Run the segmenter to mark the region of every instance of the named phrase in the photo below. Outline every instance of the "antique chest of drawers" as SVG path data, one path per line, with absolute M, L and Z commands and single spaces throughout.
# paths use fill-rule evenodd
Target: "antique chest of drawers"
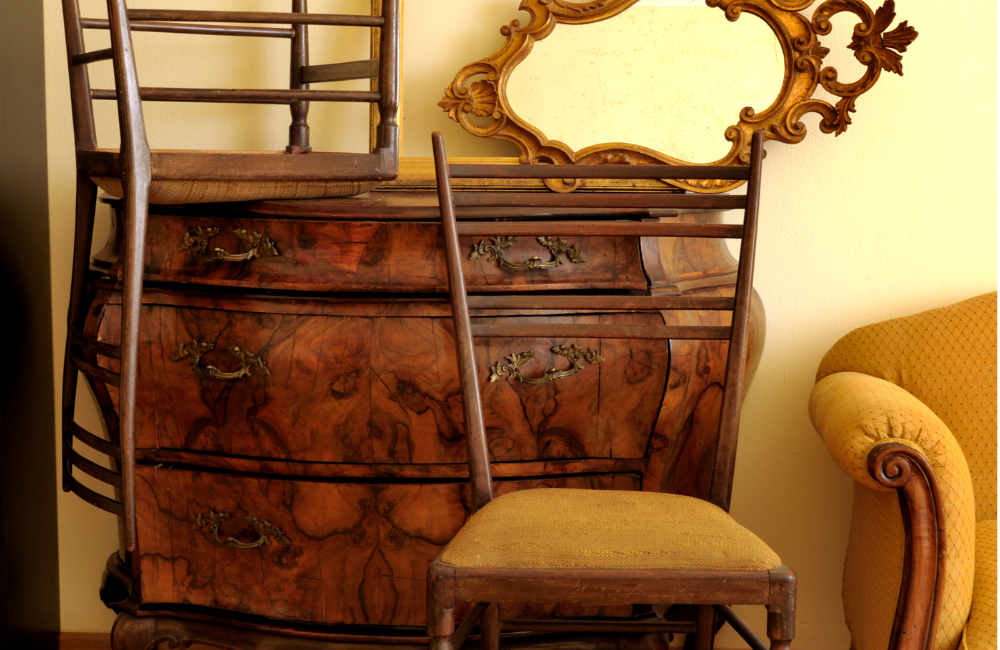
M 292 624 L 320 638 L 379 644 L 423 635 L 426 567 L 471 513 L 459 386 L 436 198 L 432 192 L 383 191 L 348 199 L 151 209 L 146 252 L 146 286 L 140 326 L 136 439 L 138 552 L 110 564 L 104 599 L 117 609 L 155 611 L 202 620 L 250 619 L 261 626 Z M 667 491 L 704 497 L 709 482 L 726 350 L 718 341 L 495 339 L 475 342 L 497 492 L 546 487 Z M 537 238 L 468 240 L 467 274 L 472 291 L 602 291 L 728 294 L 736 263 L 720 241 L 586 237 L 567 241 L 557 232 L 539 232 Z M 117 345 L 121 298 L 116 288 L 118 246 L 113 229 L 110 242 L 93 262 L 99 273 L 85 333 Z M 719 312 L 593 314 L 553 312 L 531 317 L 512 312 L 480 312 L 476 318 L 583 323 L 611 320 L 638 324 L 673 319 L 721 325 Z M 631 616 L 631 609 L 583 609 L 554 605 L 509 607 L 504 618 L 573 615 Z M 749 363 L 752 373 L 763 343 L 763 310 L 754 305 Z M 94 389 L 109 422 L 113 423 L 117 389 L 98 384 Z M 662 212 L 646 218 L 718 221 L 721 213 L 682 214 Z

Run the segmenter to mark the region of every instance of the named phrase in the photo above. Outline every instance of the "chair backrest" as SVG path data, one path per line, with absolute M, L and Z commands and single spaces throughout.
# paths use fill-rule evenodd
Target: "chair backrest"
M 147 166 L 154 180 L 176 180 L 198 178 L 225 180 L 382 180 L 394 178 L 398 170 L 399 0 L 380 0 L 380 15 L 344 15 L 307 13 L 306 0 L 291 0 L 291 13 L 266 12 L 127 9 L 125 0 L 107 0 L 108 19 L 81 18 L 78 0 L 62 0 L 70 76 L 72 106 L 78 165 L 82 174 L 93 177 L 123 177 L 129 172 L 113 152 L 98 150 L 93 109 L 93 100 L 117 100 L 122 155 L 141 177 Z M 131 34 L 138 31 L 289 39 L 291 43 L 290 88 L 284 89 L 147 88 L 139 86 Z M 151 160 L 142 111 L 142 101 L 274 104 L 289 104 L 292 118 L 287 153 L 311 155 L 262 156 L 260 152 L 210 152 L 176 151 L 156 153 Z M 307 116 L 311 101 L 370 103 L 379 122 L 370 154 L 310 152 Z M 373 58 L 368 60 L 310 66 L 307 25 L 333 25 L 373 29 Z M 113 61 L 116 89 L 91 89 L 87 65 L 109 59 Z M 372 90 L 312 90 L 310 83 L 372 78 Z M 87 52 L 84 45 L 84 29 L 110 30 L 112 48 Z
M 450 293 L 457 345 L 471 480 L 477 509 L 492 499 L 492 482 L 473 343 L 475 337 L 607 338 L 612 339 L 701 339 L 729 341 L 729 348 L 717 446 L 709 500 L 728 510 L 732 484 L 745 365 L 764 136 L 759 132 L 754 135 L 749 166 L 587 165 L 448 165 L 442 134 L 432 135 L 440 206 L 445 237 Z M 567 294 L 559 295 L 468 295 L 463 273 L 458 236 L 527 236 L 542 232 L 563 235 L 724 238 L 741 239 L 735 297 Z M 749 181 L 746 194 L 704 195 L 637 192 L 559 193 L 480 191 L 452 192 L 451 178 L 642 179 L 728 179 Z M 576 310 L 597 311 L 732 310 L 731 326 L 669 326 L 665 325 L 472 323 L 470 310 Z M 744 209 L 743 225 L 640 221 L 643 209 Z M 474 221 L 499 206 L 508 210 L 513 219 L 499 222 Z M 459 210 L 470 221 L 457 222 Z

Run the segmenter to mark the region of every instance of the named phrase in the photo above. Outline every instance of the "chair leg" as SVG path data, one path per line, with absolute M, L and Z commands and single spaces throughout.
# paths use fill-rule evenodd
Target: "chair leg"
M 124 213 L 125 230 L 122 299 L 120 384 L 119 391 L 119 425 L 121 445 L 121 470 L 123 486 L 123 526 L 126 551 L 134 552 L 137 547 L 136 512 L 135 503 L 135 434 L 138 345 L 143 282 L 144 260 L 148 206 L 149 180 L 131 172 L 123 178 L 125 208 Z
M 767 607 L 767 635 L 770 640 L 770 650 L 789 650 L 795 631 L 796 576 L 791 570 L 784 566 L 770 572 L 770 601 Z
M 426 628 L 430 641 L 430 650 L 457 650 L 452 647 L 452 637 L 455 631 L 454 610 L 455 606 L 454 593 L 454 567 L 435 561 L 428 568 L 427 589 L 427 617 Z
M 431 650 L 453 650 L 450 636 L 430 636 L 429 649 Z
M 500 638 L 500 623 L 498 605 L 497 603 L 490 603 L 483 613 L 480 622 L 481 650 L 499 650 Z
M 81 329 L 85 315 L 86 274 L 89 267 L 96 202 L 98 193 L 96 184 L 86 175 L 78 174 L 76 189 L 76 219 L 70 301 L 68 313 L 68 327 Z M 63 489 L 69 491 L 71 487 L 72 467 L 68 464 L 69 453 L 73 446 L 73 436 L 65 422 L 74 420 L 78 379 L 78 371 L 70 361 L 71 347 L 71 332 L 67 332 L 64 359 L 62 401 L 64 466 L 63 469 Z
M 697 617 L 697 625 L 694 646 L 694 650 L 713 650 L 716 630 L 716 614 L 714 606 L 708 605 L 698 606 Z

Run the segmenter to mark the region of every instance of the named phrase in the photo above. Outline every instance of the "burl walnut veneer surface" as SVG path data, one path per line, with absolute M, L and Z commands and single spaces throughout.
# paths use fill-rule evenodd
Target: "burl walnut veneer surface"
M 212 205 L 193 210 L 156 208 L 151 215 L 147 252 L 148 274 L 140 325 L 137 412 L 139 596 L 148 607 L 193 605 L 301 622 L 423 626 L 427 566 L 470 513 L 465 445 L 450 308 L 442 295 L 446 270 L 433 199 L 400 198 L 260 204 L 251 210 L 214 214 Z M 490 338 L 475 342 L 496 491 L 550 487 L 663 491 L 705 498 L 711 478 L 727 345 L 718 341 L 592 340 Z M 732 296 L 733 259 L 721 241 L 704 239 L 583 237 L 572 239 L 586 261 L 527 271 L 504 269 L 486 256 L 466 262 L 465 271 L 476 290 L 634 289 L 707 296 Z M 550 313 L 531 317 L 515 312 L 480 312 L 481 320 L 727 325 L 728 313 L 681 311 L 649 314 Z M 570 364 L 549 350 L 558 343 L 593 347 L 605 360 L 569 377 L 540 385 L 489 379 L 490 369 L 512 354 L 536 353 L 521 369 L 529 378 Z M 196 227 L 219 227 L 208 247 L 245 253 L 232 231 L 242 227 L 273 239 L 280 255 L 241 262 L 206 262 L 192 249 L 180 250 L 184 233 Z M 270 371 L 227 381 L 196 376 L 189 358 L 174 360 L 178 347 L 193 341 L 215 344 L 199 363 L 232 372 L 240 364 L 225 348 L 234 345 L 259 355 Z M 194 521 L 212 510 L 232 515 L 220 528 L 220 539 L 255 540 L 247 514 L 269 521 L 288 537 L 255 549 L 221 548 Z M 119 343 L 120 295 L 107 283 L 97 289 L 85 330 L 110 343 Z M 584 615 L 629 616 L 631 609 L 533 605 L 506 607 L 503 618 Z M 764 339 L 764 312 L 755 298 L 750 326 L 747 385 L 752 378 Z M 534 238 L 524 237 L 504 254 L 514 263 L 552 257 Z M 95 393 L 115 436 L 117 390 L 96 382 Z M 115 235 L 96 261 L 115 272 Z M 721 214 L 680 216 L 680 221 L 721 220 Z
M 155 281 L 184 282 L 256 289 L 262 286 L 278 290 L 319 291 L 446 291 L 446 265 L 440 224 L 436 222 L 408 222 L 317 220 L 284 218 L 220 217 L 195 217 L 152 213 L 149 218 L 146 257 L 147 279 Z M 464 269 L 469 287 L 477 290 L 524 291 L 562 289 L 645 289 L 647 285 L 640 258 L 639 241 L 637 237 L 569 237 L 566 243 L 580 251 L 577 263 L 561 255 L 559 265 L 541 270 L 512 272 L 487 255 L 467 260 Z M 186 233 L 195 233 L 197 228 L 219 228 L 219 233 L 208 240 L 209 255 L 218 247 L 232 254 L 246 253 L 247 247 L 234 236 L 236 228 L 260 234 L 273 242 L 278 255 L 262 255 L 251 260 L 235 262 L 205 260 L 206 255 L 196 247 L 181 248 Z M 504 258 L 515 265 L 536 257 L 544 263 L 553 261 L 554 255 L 533 237 L 523 237 L 504 252 Z M 474 244 L 491 238 L 463 238 L 463 249 L 472 252 Z
M 140 466 L 138 471 L 137 498 L 142 599 L 146 602 L 200 605 L 283 619 L 325 623 L 353 623 L 419 626 L 425 624 L 426 568 L 463 524 L 472 508 L 467 481 L 415 485 L 297 481 Z M 213 542 L 210 532 L 193 525 L 198 515 L 212 511 L 231 514 L 233 518 L 220 527 L 219 537 L 254 543 L 258 536 L 244 519 L 249 514 L 270 522 L 286 536 L 287 544 L 275 540 L 256 549 L 222 548 Z M 640 478 L 636 474 L 497 482 L 497 492 L 546 487 L 638 490 Z M 508 607 L 507 616 L 531 616 L 610 613 L 613 608 L 528 605 Z
M 335 463 L 465 463 L 466 450 L 452 321 L 442 301 L 400 302 L 391 310 L 381 303 L 326 303 L 322 313 L 269 313 L 144 304 L 141 320 L 137 425 L 137 447 L 192 450 L 260 458 Z M 490 453 L 495 461 L 597 458 L 643 458 L 666 385 L 669 358 L 666 342 L 653 340 L 575 339 L 571 341 L 499 338 L 476 341 Z M 574 376 L 540 385 L 500 380 L 490 383 L 488 369 L 512 354 L 533 350 L 536 356 L 522 368 L 525 376 L 540 376 L 547 368 L 569 368 L 569 361 L 549 351 L 555 344 L 569 342 L 599 350 L 604 362 L 585 366 Z M 193 341 L 213 342 L 216 348 L 201 359 L 201 368 L 211 364 L 226 372 L 240 366 L 224 348 L 235 344 L 264 358 L 270 374 L 254 371 L 253 376 L 224 381 L 196 376 L 189 359 L 173 360 L 178 347 Z M 499 317 L 520 322 L 556 321 L 570 323 L 617 322 L 631 324 L 663 323 L 660 314 L 587 315 Z M 102 338 L 115 344 L 120 306 L 111 304 L 101 322 Z M 230 299 L 226 306 L 248 308 L 254 305 Z

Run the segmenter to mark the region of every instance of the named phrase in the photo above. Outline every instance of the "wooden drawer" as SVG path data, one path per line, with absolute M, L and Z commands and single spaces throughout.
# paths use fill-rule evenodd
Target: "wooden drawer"
M 145 603 L 198 605 L 281 619 L 325 623 L 422 626 L 425 621 L 426 567 L 463 524 L 470 509 L 467 483 L 459 482 L 415 485 L 294 481 L 140 466 L 137 475 L 137 507 L 142 598 Z M 640 490 L 640 478 L 635 475 L 607 475 L 498 482 L 497 493 L 539 487 Z M 510 608 L 504 616 L 578 615 L 582 608 L 537 605 Z M 628 608 L 586 608 L 586 614 L 628 615 Z M 247 517 L 256 517 L 257 529 Z
M 137 427 L 138 448 L 186 450 L 257 458 L 330 463 L 465 463 L 466 450 L 450 310 L 443 300 L 324 300 L 225 298 L 147 291 L 141 317 Z M 490 453 L 497 462 L 561 459 L 638 459 L 644 456 L 664 394 L 669 366 L 668 342 L 651 340 L 557 340 L 493 338 L 476 341 Z M 541 377 L 549 368 L 570 369 L 573 350 L 553 354 L 553 345 L 575 345 L 595 351 L 604 361 L 580 360 L 580 369 L 569 377 L 536 384 L 490 378 L 491 369 L 510 362 L 510 354 L 535 353 L 520 369 L 529 380 Z M 611 315 L 493 316 L 489 318 L 584 323 L 616 321 L 634 324 L 655 323 L 661 315 L 624 313 Z M 100 338 L 117 344 L 120 307 L 115 296 L 100 318 Z M 193 364 L 192 342 L 215 346 Z M 247 376 L 223 378 L 210 377 L 212 366 L 229 373 L 248 370 Z M 239 361 L 228 346 L 253 354 L 262 362 Z
M 151 213 L 147 238 L 146 265 L 149 280 L 251 288 L 311 291 L 445 291 L 446 270 L 440 224 L 432 221 L 404 222 L 270 218 L 236 215 L 222 218 Z M 646 289 L 638 237 L 571 237 L 559 242 L 559 232 L 539 232 L 544 244 L 535 237 L 513 238 L 517 242 L 463 237 L 463 246 L 469 256 L 465 269 L 469 287 L 480 290 L 609 289 Z M 253 252 L 253 259 L 237 259 Z

